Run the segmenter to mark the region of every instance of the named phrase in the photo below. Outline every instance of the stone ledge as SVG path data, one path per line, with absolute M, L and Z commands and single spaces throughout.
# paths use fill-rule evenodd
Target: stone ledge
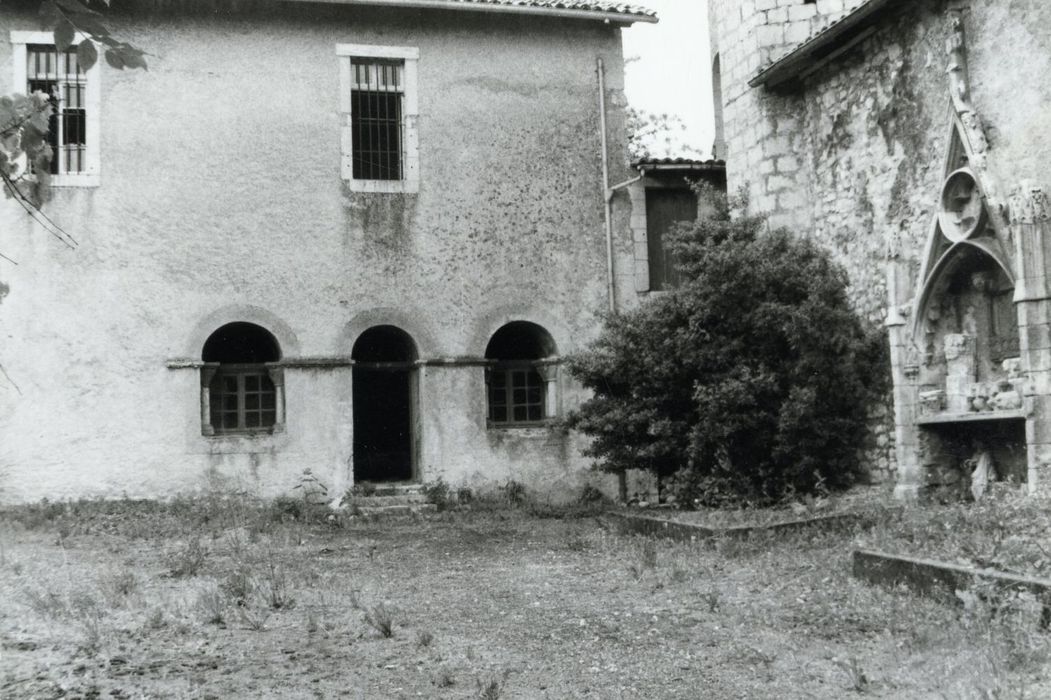
M 932 560 L 889 554 L 871 550 L 855 550 L 853 554 L 852 571 L 855 578 L 884 587 L 893 588 L 903 584 L 916 593 L 942 602 L 959 603 L 956 592 L 970 588 L 976 582 L 992 583 L 999 590 L 1021 590 L 1033 593 L 1045 602 L 1041 618 L 1044 627 L 1051 623 L 1051 580 L 1012 574 L 993 569 L 979 569 Z
M 681 541 L 692 541 L 724 537 L 746 537 L 759 532 L 789 532 L 814 526 L 833 525 L 838 526 L 854 524 L 863 518 L 861 513 L 841 513 L 773 523 L 765 525 L 735 526 L 722 528 L 712 527 L 636 514 L 613 511 L 608 511 L 603 515 L 612 520 L 614 526 L 623 534 L 639 534 Z

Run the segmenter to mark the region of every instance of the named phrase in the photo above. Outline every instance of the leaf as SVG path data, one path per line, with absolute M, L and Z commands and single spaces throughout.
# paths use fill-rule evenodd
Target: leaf
M 81 70 L 85 71 L 90 70 L 96 64 L 98 57 L 98 53 L 93 41 L 89 39 L 85 39 L 78 44 L 77 53 L 78 62 Z
M 144 52 L 127 44 L 122 44 L 121 46 L 113 50 L 118 53 L 125 66 L 130 69 L 141 68 L 147 70 L 147 65 L 144 56 Z
M 55 44 L 57 49 L 60 53 L 66 51 L 74 43 L 76 30 L 73 24 L 67 19 L 62 19 L 55 28 L 54 33 Z
M 67 11 L 76 14 L 84 14 L 97 15 L 100 14 L 83 3 L 78 0 L 54 0 L 55 3 Z
M 120 50 L 111 48 L 106 50 L 104 55 L 107 64 L 116 69 L 123 70 L 126 64 Z

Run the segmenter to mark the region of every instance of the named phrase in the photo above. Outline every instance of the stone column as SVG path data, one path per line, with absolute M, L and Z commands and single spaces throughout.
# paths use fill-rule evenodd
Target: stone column
M 1017 275 L 1015 299 L 1020 337 L 1020 356 L 1028 377 L 1025 393 L 1028 488 L 1030 494 L 1051 494 L 1051 298 L 1049 279 L 1051 272 L 1046 264 L 1051 258 L 1051 231 L 1048 202 L 1042 188 L 1024 181 L 1010 198 L 1010 220 L 1017 247 Z
M 546 385 L 545 390 L 545 407 L 544 418 L 553 418 L 558 416 L 558 393 L 557 389 L 558 365 L 552 364 L 538 366 L 537 370 Z
M 201 403 L 200 401 L 202 434 L 207 435 L 215 435 L 214 428 L 211 423 L 210 400 L 210 385 L 219 367 L 219 363 L 203 363 L 201 366 Z

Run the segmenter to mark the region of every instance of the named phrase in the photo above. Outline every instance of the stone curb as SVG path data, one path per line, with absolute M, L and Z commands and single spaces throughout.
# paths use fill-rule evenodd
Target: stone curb
M 993 569 L 979 569 L 932 560 L 889 554 L 872 550 L 854 550 L 852 557 L 852 572 L 854 577 L 870 583 L 890 588 L 903 584 L 916 593 L 942 602 L 959 603 L 956 592 L 960 590 L 966 590 L 978 581 L 991 583 L 1000 590 L 1024 590 L 1033 593 L 1044 601 L 1042 623 L 1046 627 L 1051 621 L 1051 580 L 1011 574 Z
M 813 526 L 854 524 L 862 519 L 863 515 L 859 513 L 843 513 L 826 515 L 810 518 L 773 523 L 767 525 L 739 526 L 720 528 L 709 527 L 654 517 L 608 510 L 603 516 L 613 520 L 613 526 L 623 534 L 639 534 L 679 541 L 693 541 L 727 536 L 732 537 L 746 537 L 758 532 L 789 532 L 803 529 Z

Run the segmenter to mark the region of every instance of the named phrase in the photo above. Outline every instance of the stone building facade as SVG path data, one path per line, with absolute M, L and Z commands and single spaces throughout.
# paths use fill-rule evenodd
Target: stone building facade
M 975 465 L 992 464 L 997 478 L 1025 481 L 1032 492 L 1051 489 L 1051 402 L 1047 248 L 1050 242 L 1044 198 L 1051 145 L 1051 84 L 1044 78 L 1051 63 L 1051 5 L 1038 0 L 1005 3 L 992 0 L 816 0 L 710 0 L 711 26 L 721 100 L 721 130 L 731 191 L 747 189 L 753 209 L 769 213 L 771 226 L 787 226 L 822 242 L 849 272 L 856 309 L 872 322 L 887 324 L 894 388 L 882 406 L 874 406 L 872 440 L 865 448 L 874 474 L 896 481 L 898 495 L 910 497 L 932 486 L 964 487 Z
M 11 199 L 0 199 L 0 251 L 18 264 L 0 263 L 0 493 L 5 501 L 91 496 L 163 496 L 199 488 L 208 473 L 219 473 L 264 496 L 289 491 L 307 468 L 337 496 L 356 481 L 433 481 L 479 487 L 515 480 L 546 497 L 569 500 L 588 481 L 616 490 L 588 468 L 578 437 L 551 427 L 554 420 L 582 399 L 582 389 L 560 370 L 559 358 L 597 336 L 605 310 L 639 303 L 629 195 L 617 189 L 607 205 L 605 187 L 631 178 L 626 149 L 621 27 L 657 18 L 647 10 L 601 2 L 264 2 L 114 2 L 113 31 L 151 54 L 149 71 L 72 68 L 39 30 L 33 1 L 0 4 L 0 95 L 35 88 L 63 93 L 57 177 L 43 213 L 77 241 L 65 245 Z

